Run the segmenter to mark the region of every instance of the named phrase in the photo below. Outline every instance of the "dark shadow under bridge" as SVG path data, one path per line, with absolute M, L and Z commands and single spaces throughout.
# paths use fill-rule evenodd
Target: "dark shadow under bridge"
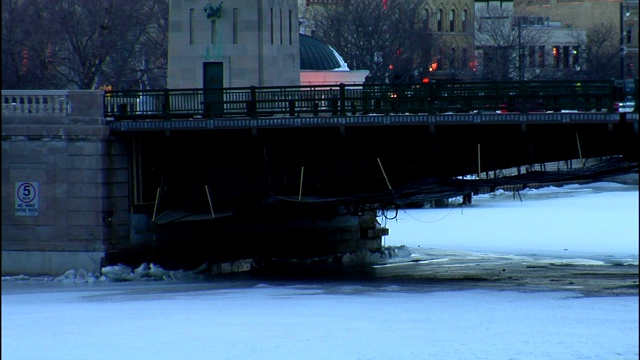
M 267 97 L 253 104 L 243 99 L 231 104 L 226 101 L 228 95 L 213 97 L 216 108 L 202 108 L 200 103 L 208 104 L 206 90 L 194 98 L 194 108 L 174 116 L 175 101 L 169 98 L 170 108 L 165 104 L 153 111 L 139 107 L 152 92 L 139 95 L 126 106 L 120 93 L 107 94 L 105 112 L 113 135 L 131 145 L 132 211 L 149 220 L 156 234 L 154 244 L 180 242 L 182 251 L 166 250 L 163 258 L 188 258 L 194 265 L 216 252 L 218 258 L 275 257 L 310 258 L 363 249 L 376 250 L 385 231 L 375 224 L 376 211 L 420 205 L 430 201 L 471 194 L 508 185 L 516 187 L 536 183 L 597 179 L 638 170 L 638 112 L 620 113 L 612 111 L 614 95 L 609 92 L 586 94 L 586 86 L 577 94 L 573 84 L 574 98 L 556 98 L 542 94 L 521 96 L 513 89 L 511 98 L 467 99 L 464 92 L 433 95 L 436 90 L 416 87 L 386 88 L 375 95 L 361 87 L 359 94 L 349 96 L 346 86 L 336 88 L 339 100 L 295 93 L 295 100 L 269 98 L 281 104 L 278 111 L 267 112 Z M 222 239 L 201 252 L 209 256 L 193 256 L 205 239 Z M 311 104 L 302 110 L 300 96 L 306 96 Z M 246 90 L 257 99 L 258 88 Z M 455 97 L 455 101 L 445 104 L 443 97 Z M 226 112 L 237 104 L 238 113 Z M 340 100 L 341 91 L 350 101 Z

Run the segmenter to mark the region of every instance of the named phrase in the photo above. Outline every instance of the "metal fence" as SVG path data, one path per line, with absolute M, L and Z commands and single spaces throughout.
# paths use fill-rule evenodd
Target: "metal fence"
M 270 116 L 342 115 L 406 113 L 432 113 L 511 112 L 526 113 L 537 112 L 585 111 L 614 112 L 615 82 L 611 81 L 541 81 L 469 82 L 435 81 L 423 84 L 384 84 L 260 87 L 209 89 L 173 89 L 138 91 L 105 91 L 104 116 L 118 120 L 168 119 L 175 118 L 210 118 L 243 117 L 256 118 Z

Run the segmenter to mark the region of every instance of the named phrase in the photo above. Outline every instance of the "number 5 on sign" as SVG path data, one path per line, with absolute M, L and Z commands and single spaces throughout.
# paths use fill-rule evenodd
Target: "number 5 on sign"
M 38 208 L 39 206 L 38 201 L 39 191 L 37 182 L 16 182 L 15 185 L 16 189 L 15 208 L 15 216 L 38 216 Z

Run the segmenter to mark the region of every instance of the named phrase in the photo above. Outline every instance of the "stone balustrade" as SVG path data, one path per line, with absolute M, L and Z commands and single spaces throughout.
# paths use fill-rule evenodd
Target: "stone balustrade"
M 2 90 L 2 116 L 41 116 L 54 117 L 77 116 L 103 117 L 103 98 L 104 92 L 100 90 Z
M 35 115 L 60 116 L 65 116 L 69 114 L 69 101 L 68 90 L 2 90 L 2 115 L 24 115 L 28 116 Z

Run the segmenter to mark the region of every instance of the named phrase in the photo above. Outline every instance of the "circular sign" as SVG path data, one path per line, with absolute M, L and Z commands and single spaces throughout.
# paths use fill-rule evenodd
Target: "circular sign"
M 30 183 L 23 183 L 18 187 L 17 192 L 17 197 L 21 202 L 25 203 L 29 203 L 36 199 L 36 190 L 35 186 Z

